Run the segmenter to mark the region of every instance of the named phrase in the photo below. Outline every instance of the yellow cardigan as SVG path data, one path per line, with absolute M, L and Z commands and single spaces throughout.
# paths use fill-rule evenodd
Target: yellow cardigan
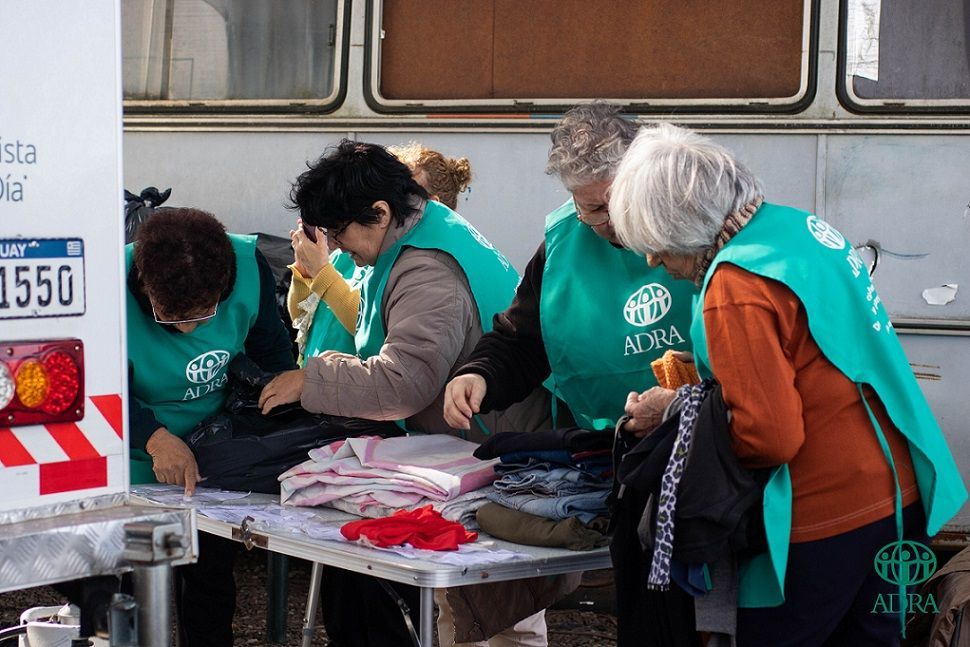
M 331 310 L 343 326 L 353 335 L 355 331 L 356 322 L 360 299 L 359 291 L 351 289 L 347 282 L 332 265 L 326 264 L 312 280 L 304 277 L 296 270 L 294 265 L 288 265 L 293 277 L 288 294 L 287 305 L 290 316 L 295 319 L 300 313 L 298 304 L 307 298 L 311 292 L 316 293 Z

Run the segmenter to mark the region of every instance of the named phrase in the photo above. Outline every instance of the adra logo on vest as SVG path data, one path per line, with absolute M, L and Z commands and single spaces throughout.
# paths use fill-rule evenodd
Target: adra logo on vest
M 846 243 L 844 237 L 841 233 L 826 222 L 811 214 L 806 221 L 807 226 L 809 231 L 818 242 L 827 247 L 834 250 L 840 250 L 844 249 Z
M 194 358 L 187 364 L 185 372 L 186 378 L 191 382 L 200 386 L 188 387 L 182 401 L 196 399 L 224 386 L 228 380 L 228 374 L 219 375 L 223 368 L 229 363 L 230 353 L 224 350 L 210 350 Z
M 662 320 L 670 310 L 673 304 L 672 295 L 666 287 L 658 283 L 651 283 L 641 287 L 626 300 L 623 310 L 624 319 L 632 325 L 642 328 L 650 327 Z M 626 336 L 623 356 L 634 355 L 664 349 L 686 343 L 685 340 L 675 326 L 664 327 L 658 326 L 646 331 Z
M 658 283 L 651 283 L 641 287 L 627 299 L 623 311 L 624 317 L 628 323 L 640 327 L 646 327 L 658 322 L 669 312 L 672 304 L 672 298 L 668 288 Z

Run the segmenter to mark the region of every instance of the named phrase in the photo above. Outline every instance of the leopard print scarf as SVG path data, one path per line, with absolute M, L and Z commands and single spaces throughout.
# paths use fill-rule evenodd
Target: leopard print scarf
M 684 473 L 693 440 L 693 435 L 701 405 L 708 393 L 716 385 L 713 380 L 707 379 L 699 384 L 682 386 L 677 391 L 677 396 L 683 403 L 677 433 L 668 463 L 663 474 L 656 515 L 655 541 L 647 585 L 650 590 L 669 590 L 671 562 L 674 538 L 674 524 L 677 501 L 677 490 Z

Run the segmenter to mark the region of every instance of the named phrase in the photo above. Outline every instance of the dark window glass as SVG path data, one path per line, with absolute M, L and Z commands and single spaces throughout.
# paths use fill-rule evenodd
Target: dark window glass
M 847 0 L 846 41 L 846 73 L 854 96 L 862 100 L 927 101 L 931 102 L 970 99 L 970 51 L 967 46 L 970 29 L 970 0 L 932 0 L 928 2 L 864 0 Z
M 326 99 L 333 90 L 337 0 L 122 0 L 124 97 L 130 100 L 223 100 Z

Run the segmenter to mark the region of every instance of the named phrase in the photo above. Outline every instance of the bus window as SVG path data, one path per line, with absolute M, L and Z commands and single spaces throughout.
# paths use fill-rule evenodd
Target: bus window
M 127 109 L 197 106 L 247 107 L 296 103 L 323 105 L 333 102 L 336 97 L 335 69 L 339 69 L 342 0 L 122 0 L 124 97 Z
M 375 2 L 371 17 L 368 92 L 376 110 L 422 110 L 493 107 L 516 109 L 570 105 L 578 99 L 606 98 L 640 108 L 682 106 L 777 108 L 789 109 L 807 97 L 809 84 L 810 0 L 706 0 L 698 3 L 679 0 L 616 0 L 592 3 L 587 0 L 385 0 Z
M 840 94 L 847 106 L 861 111 L 872 110 L 905 112 L 919 110 L 941 111 L 956 107 L 970 107 L 970 70 L 968 40 L 970 29 L 970 3 L 965 0 L 934 0 L 930 2 L 907 2 L 872 0 L 847 0 L 843 2 L 842 65 L 845 73 L 841 75 Z

